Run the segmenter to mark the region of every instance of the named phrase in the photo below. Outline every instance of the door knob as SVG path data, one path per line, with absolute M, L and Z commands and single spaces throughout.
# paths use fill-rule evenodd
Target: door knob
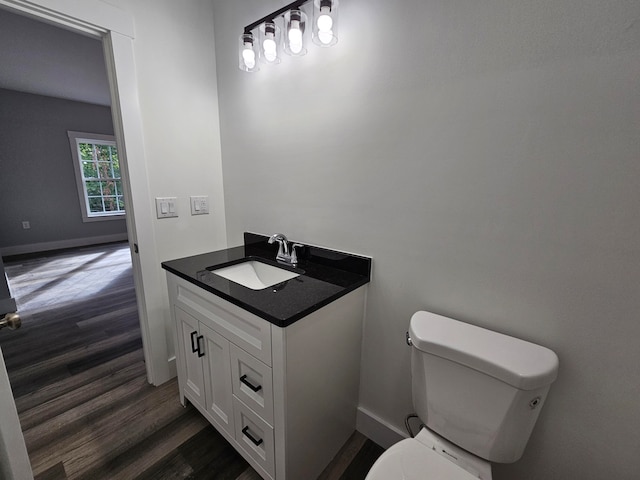
M 7 313 L 4 317 L 0 322 L 0 329 L 7 327 L 13 330 L 20 328 L 21 324 L 21 320 L 19 314 L 15 313 Z

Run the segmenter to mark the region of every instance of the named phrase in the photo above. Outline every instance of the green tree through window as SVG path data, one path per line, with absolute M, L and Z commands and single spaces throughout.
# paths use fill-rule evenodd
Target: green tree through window
M 119 159 L 114 137 L 76 132 L 68 132 L 76 169 L 76 175 L 78 182 L 78 190 L 81 202 L 84 220 L 89 221 L 124 215 L 125 209 Z

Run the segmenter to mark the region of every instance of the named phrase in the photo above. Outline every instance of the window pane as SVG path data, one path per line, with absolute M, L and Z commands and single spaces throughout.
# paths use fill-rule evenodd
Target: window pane
M 124 200 L 122 196 L 118 196 L 118 202 L 119 210 L 124 211 L 125 209 L 124 204 Z
M 85 183 L 88 197 L 89 196 L 100 196 L 101 194 L 100 186 L 100 182 L 96 181 L 88 181 L 86 182 Z
M 120 180 L 116 180 L 118 181 L 115 181 L 116 190 L 116 194 L 120 196 L 123 194 L 122 182 Z
M 112 178 L 110 164 L 109 162 L 99 162 L 98 161 L 97 166 L 99 173 L 99 178 Z
M 91 213 L 102 212 L 103 212 L 102 199 L 98 197 L 99 198 L 89 198 L 89 209 Z
M 120 171 L 120 160 L 118 160 L 118 154 L 117 152 L 112 152 L 113 164 L 113 178 L 121 178 Z M 113 156 L 114 154 L 115 153 L 115 156 Z
M 83 170 L 83 174 L 84 178 L 88 179 L 89 178 L 97 178 L 98 176 L 97 166 L 96 163 L 92 162 L 83 161 L 82 164 Z
M 79 143 L 78 148 L 80 155 L 81 160 L 93 160 L 93 145 L 88 143 Z
M 115 187 L 115 182 L 113 181 L 101 181 L 102 191 L 103 196 L 114 195 L 116 194 Z
M 110 153 L 109 155 L 110 147 L 107 145 L 100 145 L 96 144 L 96 151 L 97 157 L 99 161 L 110 161 Z
M 114 196 L 110 196 L 108 197 L 104 197 L 104 203 L 105 211 L 108 212 L 118 211 L 118 205 L 117 200 Z

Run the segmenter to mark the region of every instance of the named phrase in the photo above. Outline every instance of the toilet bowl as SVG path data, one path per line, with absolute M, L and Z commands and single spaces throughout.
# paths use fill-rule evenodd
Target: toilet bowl
M 374 464 L 365 480 L 491 480 L 491 467 L 489 463 L 459 448 L 424 427 L 416 437 L 403 440 L 390 447 Z
M 551 385 L 556 378 L 558 369 L 558 359 L 555 353 L 545 347 L 429 312 L 420 311 L 412 316 L 406 341 L 411 347 L 411 365 L 413 404 L 417 415 L 425 425 L 416 437 L 400 441 L 383 453 L 370 470 L 366 480 L 491 480 L 491 462 L 512 463 L 521 457 Z

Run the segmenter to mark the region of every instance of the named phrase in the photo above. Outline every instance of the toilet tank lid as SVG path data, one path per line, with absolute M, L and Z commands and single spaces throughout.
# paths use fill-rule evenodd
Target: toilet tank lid
M 506 335 L 426 311 L 418 311 L 412 317 L 410 323 L 410 334 L 413 345 L 420 350 L 452 361 L 484 373 L 522 390 L 531 390 L 551 384 L 556 379 L 559 361 L 556 354 L 548 348 Z

